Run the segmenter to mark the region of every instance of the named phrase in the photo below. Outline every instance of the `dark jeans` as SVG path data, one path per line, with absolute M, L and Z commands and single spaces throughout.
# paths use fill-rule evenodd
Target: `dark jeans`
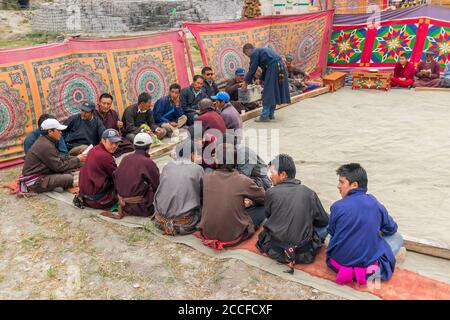
M 263 206 L 253 206 L 246 209 L 246 212 L 250 217 L 255 226 L 259 226 L 264 220 L 266 218 L 265 213 L 265 207 Z

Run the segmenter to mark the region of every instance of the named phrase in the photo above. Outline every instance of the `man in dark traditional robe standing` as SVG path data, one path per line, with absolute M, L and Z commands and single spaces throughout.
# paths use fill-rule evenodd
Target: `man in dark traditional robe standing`
M 147 217 L 153 215 L 154 211 L 153 201 L 155 193 L 159 185 L 160 176 L 158 167 L 150 157 L 148 153 L 153 140 L 148 133 L 138 133 L 134 139 L 135 153 L 125 156 L 117 169 L 114 173 L 115 183 L 119 205 L 119 211 L 117 215 L 111 214 L 112 218 L 121 218 L 128 215 Z M 110 213 L 106 211 L 105 215 Z
M 286 104 L 290 103 L 290 99 L 288 77 L 286 66 L 279 55 L 272 48 L 256 48 L 251 44 L 245 44 L 243 48 L 243 53 L 250 58 L 250 67 L 245 79 L 245 83 L 242 88 L 246 89 L 248 84 L 251 84 L 258 67 L 262 67 L 262 73 L 259 80 L 264 83 L 264 87 L 262 99 L 263 109 L 260 117 L 254 121 L 259 122 L 267 122 L 275 119 L 274 115 L 276 106 L 278 104 Z
M 434 59 L 434 51 L 428 50 L 426 53 L 426 59 L 418 64 L 416 70 L 416 75 L 419 79 L 414 82 L 414 87 L 440 87 L 440 67 L 438 63 Z
M 113 98 L 109 93 L 103 93 L 100 97 L 98 107 L 94 112 L 95 116 L 101 119 L 106 129 L 116 129 L 120 134 L 123 127 L 123 122 L 119 120 L 119 117 L 116 111 L 112 108 Z M 114 154 L 115 157 L 118 157 L 126 153 L 133 152 L 134 148 L 132 143 L 126 139 L 122 139 L 117 150 Z

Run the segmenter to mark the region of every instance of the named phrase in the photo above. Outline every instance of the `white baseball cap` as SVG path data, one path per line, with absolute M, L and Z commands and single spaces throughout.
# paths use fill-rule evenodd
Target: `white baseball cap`
M 55 129 L 60 130 L 64 130 L 68 127 L 65 125 L 60 124 L 58 120 L 54 119 L 47 119 L 43 121 L 41 125 L 41 130 L 50 130 Z
M 150 145 L 154 142 L 152 138 L 148 133 L 142 132 L 143 133 L 138 133 L 135 137 L 133 143 L 137 146 L 145 146 Z

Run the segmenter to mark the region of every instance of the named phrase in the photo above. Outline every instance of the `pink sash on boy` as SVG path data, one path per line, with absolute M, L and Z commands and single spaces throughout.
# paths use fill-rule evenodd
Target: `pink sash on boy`
M 337 284 L 344 285 L 348 283 L 352 283 L 355 277 L 357 282 L 360 286 L 367 284 L 367 280 L 366 276 L 367 274 L 367 270 L 376 270 L 378 267 L 378 261 L 366 268 L 354 267 L 349 267 L 343 266 L 338 263 L 334 259 L 330 258 L 330 262 L 333 267 L 338 270 L 338 272 L 335 280 Z M 370 274 L 373 272 L 369 272 Z

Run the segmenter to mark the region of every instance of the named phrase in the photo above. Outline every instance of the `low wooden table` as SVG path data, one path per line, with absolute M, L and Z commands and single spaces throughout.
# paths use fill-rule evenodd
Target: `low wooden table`
M 391 87 L 391 79 L 392 73 L 389 71 L 382 71 L 370 72 L 366 70 L 352 70 L 353 79 L 352 84 L 352 89 L 367 89 L 384 90 L 388 91 Z
M 341 88 L 345 85 L 345 77 L 347 73 L 341 72 L 333 72 L 333 73 L 326 75 L 322 78 L 324 86 L 327 85 L 330 87 L 330 91 L 333 92 Z

